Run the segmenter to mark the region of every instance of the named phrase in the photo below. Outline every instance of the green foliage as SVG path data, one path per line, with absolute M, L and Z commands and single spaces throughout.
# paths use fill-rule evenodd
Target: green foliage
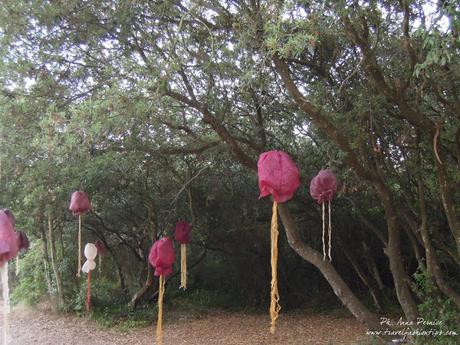
M 93 270 L 92 284 L 91 288 L 92 296 L 92 304 L 95 308 L 99 309 L 103 309 L 110 306 L 115 305 L 117 306 L 126 305 L 128 301 L 126 295 L 124 295 L 117 283 L 107 277 L 102 276 L 97 273 Z
M 422 331 L 430 332 L 444 332 L 440 335 L 434 336 L 422 336 L 416 337 L 418 344 L 437 345 L 454 345 L 458 343 L 458 338 L 460 335 L 460 327 L 459 322 L 460 318 L 460 314 L 454 303 L 449 299 L 441 295 L 430 279 L 427 279 L 426 273 L 420 271 L 414 275 L 419 291 L 419 297 L 422 302 L 419 306 L 420 318 L 417 323 L 417 328 Z
M 46 293 L 47 289 L 45 277 L 46 272 L 43 265 L 42 254 L 42 244 L 38 241 L 33 241 L 28 252 L 20 258 L 19 265 L 20 265 L 19 276 L 13 280 L 13 287 L 11 297 L 13 304 L 18 304 L 23 303 L 30 306 L 35 305 L 42 301 Z M 11 265 L 12 271 L 15 265 Z

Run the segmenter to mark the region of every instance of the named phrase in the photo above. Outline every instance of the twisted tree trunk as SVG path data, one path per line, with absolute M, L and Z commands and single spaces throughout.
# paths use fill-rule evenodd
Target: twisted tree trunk
M 317 267 L 328 282 L 337 296 L 347 308 L 357 319 L 365 324 L 369 329 L 380 329 L 381 325 L 377 315 L 369 311 L 353 293 L 348 286 L 329 261 L 323 260 L 323 256 L 317 251 L 306 244 L 302 239 L 290 212 L 285 204 L 279 204 L 278 208 L 281 219 L 284 226 L 289 244 L 294 251 L 304 259 Z

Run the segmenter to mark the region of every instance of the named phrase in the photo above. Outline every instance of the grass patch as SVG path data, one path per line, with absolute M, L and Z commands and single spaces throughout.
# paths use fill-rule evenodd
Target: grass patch
M 156 317 L 156 311 L 151 308 L 139 308 L 135 311 L 130 311 L 127 305 L 121 305 L 117 306 L 108 306 L 101 308 L 94 308 L 91 313 L 90 318 L 100 325 L 109 328 L 116 328 L 122 331 L 128 331 L 137 328 L 146 327 L 153 323 L 153 322 Z

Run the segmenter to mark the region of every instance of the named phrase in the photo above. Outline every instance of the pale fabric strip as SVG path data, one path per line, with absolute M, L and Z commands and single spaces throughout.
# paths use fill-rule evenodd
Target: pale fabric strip
M 81 249 L 82 233 L 81 235 L 82 229 L 82 215 L 79 215 L 79 220 L 78 239 L 78 262 L 77 273 L 77 277 L 80 277 L 81 268 L 82 264 Z
M 328 236 L 329 240 L 328 247 L 328 253 L 329 261 L 332 261 L 331 255 L 332 239 L 332 234 L 331 215 L 331 201 L 329 201 L 328 204 Z
M 279 315 L 281 307 L 279 303 L 279 297 L 277 277 L 278 246 L 278 234 L 279 236 L 278 225 L 277 202 L 274 200 L 272 212 L 271 233 L 271 268 L 272 272 L 271 287 L 271 294 L 270 309 L 271 325 L 270 330 L 271 334 L 274 334 L 276 327 L 276 321 Z
M 187 245 L 183 243 L 180 248 L 181 252 L 181 283 L 180 288 L 184 289 L 184 291 L 187 287 Z
M 326 249 L 325 232 L 326 234 L 325 227 L 325 205 L 323 201 L 322 206 L 322 238 L 323 256 L 323 260 L 326 260 Z
M 159 282 L 158 303 L 158 314 L 157 321 L 156 338 L 157 340 L 156 345 L 162 345 L 162 330 L 163 308 L 163 300 L 165 289 L 165 277 L 162 275 L 160 275 Z

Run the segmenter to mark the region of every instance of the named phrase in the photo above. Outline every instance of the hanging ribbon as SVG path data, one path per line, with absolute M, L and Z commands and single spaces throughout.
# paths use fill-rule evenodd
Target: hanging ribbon
M 156 333 L 157 345 L 162 345 L 162 330 L 163 308 L 163 301 L 165 289 L 165 277 L 164 275 L 160 275 L 159 280 L 158 302 L 158 307 L 157 326 Z
M 181 281 L 180 288 L 184 289 L 184 291 L 187 287 L 187 245 L 184 243 L 180 245 L 181 255 Z
M 334 173 L 327 169 L 326 170 L 322 170 L 311 180 L 310 187 L 310 194 L 318 203 L 322 205 L 322 234 L 323 256 L 323 260 L 326 260 L 326 255 L 330 261 L 332 261 L 331 251 L 332 249 L 332 233 L 331 210 L 332 209 L 331 202 L 337 190 L 337 179 Z M 326 229 L 325 202 L 328 201 L 328 229 L 327 252 L 326 249 Z
M 331 216 L 331 202 L 329 199 L 328 204 L 328 239 L 329 237 L 328 246 L 328 253 L 329 261 L 332 262 L 331 254 L 332 240 L 332 235 Z
M 79 220 L 78 239 L 78 262 L 77 273 L 77 277 L 80 277 L 81 268 L 82 264 L 81 248 L 82 234 L 82 216 L 83 215 L 79 214 Z
M 281 307 L 279 303 L 279 297 L 277 277 L 278 246 L 278 235 L 279 237 L 278 224 L 277 203 L 275 200 L 273 203 L 272 215 L 271 228 L 271 267 L 272 275 L 271 282 L 270 305 L 270 309 L 271 325 L 270 332 L 273 334 L 276 328 L 276 321 L 278 318 Z
M 322 203 L 322 240 L 323 256 L 323 260 L 326 260 L 326 242 L 325 237 L 326 233 L 325 228 L 325 205 L 326 204 Z
M 325 202 L 322 203 L 322 238 L 323 256 L 323 260 L 325 261 L 327 257 L 331 263 L 332 261 L 331 253 L 332 241 L 332 235 L 331 214 L 331 201 L 328 201 L 328 220 L 327 247 L 327 251 L 326 248 L 326 225 L 325 212 L 326 214 L 325 207 Z

